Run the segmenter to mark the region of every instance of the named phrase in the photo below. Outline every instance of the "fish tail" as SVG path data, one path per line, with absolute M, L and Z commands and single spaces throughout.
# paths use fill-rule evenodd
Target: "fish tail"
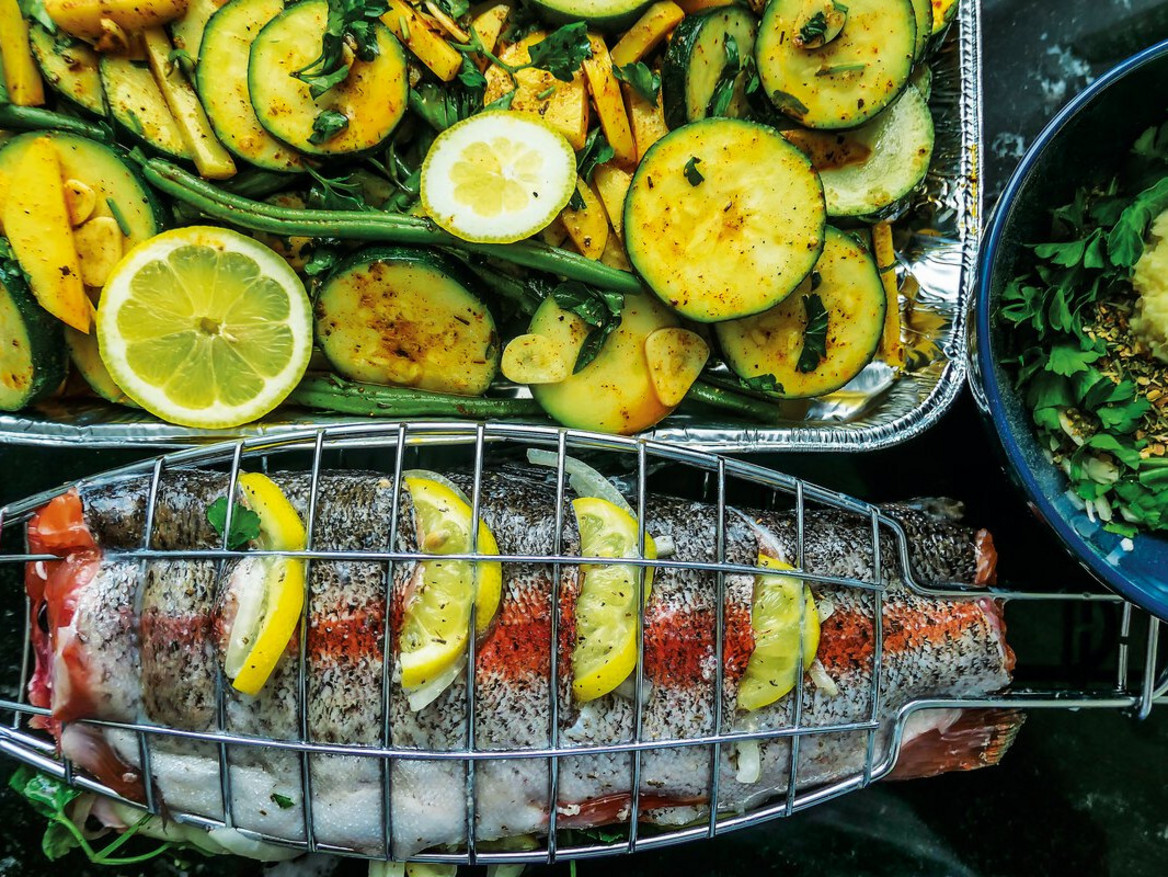
M 895 766 L 889 778 L 899 780 L 930 777 L 953 771 L 962 771 L 997 765 L 1013 743 L 1025 719 L 1025 713 L 1015 709 L 988 708 L 962 710 L 947 724 L 943 722 L 915 736 L 903 745 Z

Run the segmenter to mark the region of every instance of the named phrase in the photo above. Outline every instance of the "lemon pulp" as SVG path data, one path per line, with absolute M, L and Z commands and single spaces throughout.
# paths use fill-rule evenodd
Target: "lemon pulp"
M 819 644 L 820 624 L 811 589 L 798 580 L 788 576 L 756 575 L 750 622 L 754 633 L 754 647 L 739 685 L 737 702 L 740 709 L 754 710 L 774 703 L 791 691 L 798 681 L 800 622 L 802 618 L 803 643 L 802 666 L 805 671 L 815 659 Z M 792 569 L 789 563 L 761 554 L 758 560 L 759 566 L 777 569 Z
M 237 690 L 253 696 L 260 691 L 287 648 L 302 614 L 305 588 L 305 562 L 294 558 L 278 557 L 258 558 L 254 577 L 239 600 L 239 608 L 230 634 L 224 665 L 225 673 Z M 306 544 L 306 532 L 301 519 L 289 500 L 271 479 L 261 473 L 241 473 L 238 482 L 244 504 L 260 518 L 260 534 L 254 541 L 256 547 L 271 550 L 303 550 Z
M 310 305 L 302 282 L 275 252 L 252 239 L 225 229 L 189 226 L 148 239 L 128 253 L 109 276 L 97 313 L 101 358 L 115 380 L 135 402 L 164 420 L 188 426 L 215 428 L 235 426 L 266 414 L 286 397 L 307 369 L 312 343 Z
M 458 661 L 466 649 L 471 625 L 471 607 L 474 606 L 476 632 L 481 634 L 488 628 L 498 608 L 502 589 L 501 563 L 459 560 L 427 560 L 420 562 L 416 587 L 406 605 L 400 638 L 402 685 L 406 690 L 421 688 L 436 679 Z M 407 475 L 404 480 L 413 504 L 420 551 L 427 554 L 472 554 L 471 507 L 454 487 L 431 478 Z M 495 555 L 499 553 L 496 539 L 481 518 L 478 524 L 476 555 Z
M 639 566 L 618 564 L 582 565 L 583 579 L 575 606 L 576 639 L 572 656 L 574 696 L 582 703 L 613 691 L 635 670 L 637 660 L 642 572 Z M 597 497 L 581 497 L 572 502 L 579 530 L 582 558 L 638 558 L 638 522 L 632 515 L 611 502 Z M 645 559 L 656 559 L 656 545 L 646 532 L 644 550 Z M 644 601 L 648 599 L 651 587 L 651 574 L 644 576 Z

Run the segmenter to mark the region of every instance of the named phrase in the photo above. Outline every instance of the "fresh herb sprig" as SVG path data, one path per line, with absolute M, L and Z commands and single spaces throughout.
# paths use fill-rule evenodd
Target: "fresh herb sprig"
M 1012 348 L 1011 364 L 1042 441 L 1069 476 L 1072 491 L 1102 517 L 1108 530 L 1130 537 L 1140 528 L 1168 529 L 1168 413 L 1151 400 L 1168 395 L 1168 367 L 1139 352 L 1129 324 L 1134 298 L 1131 277 L 1154 219 L 1168 207 L 1168 124 L 1146 131 L 1136 143 L 1125 172 L 1101 184 L 1080 187 L 1072 201 L 1052 211 L 1051 239 L 1030 247 L 1030 263 L 1003 291 L 998 315 L 1015 329 L 1007 335 Z
M 328 15 L 320 54 L 314 61 L 292 74 L 309 86 L 311 96 L 315 99 L 347 78 L 351 64 L 346 58 L 346 46 L 355 58 L 366 62 L 373 61 L 379 54 L 375 26 L 382 15 L 388 11 L 386 0 L 328 0 Z
M 812 293 L 803 297 L 807 321 L 804 333 L 803 347 L 795 368 L 801 373 L 809 373 L 815 371 L 826 354 L 828 323 L 828 313 L 818 293 Z
M 592 47 L 588 35 L 586 22 L 581 21 L 562 26 L 537 43 L 532 44 L 528 50 L 528 62 L 518 65 L 512 65 L 503 61 L 485 46 L 474 27 L 470 28 L 470 42 L 450 44 L 466 56 L 482 55 L 514 80 L 515 74 L 525 69 L 536 68 L 548 71 L 557 79 L 564 82 L 571 82 L 585 60 L 592 56 Z
M 559 307 L 576 315 L 593 328 L 585 339 L 575 363 L 573 373 L 578 373 L 594 361 L 605 341 L 621 325 L 621 312 L 624 306 L 624 294 L 594 289 L 574 280 L 557 285 L 551 292 L 551 296 Z
M 230 531 L 225 543 L 228 550 L 239 550 L 260 535 L 261 523 L 258 514 L 237 502 L 232 506 Z M 219 497 L 206 508 L 206 520 L 221 538 L 224 534 L 227 526 L 227 497 Z

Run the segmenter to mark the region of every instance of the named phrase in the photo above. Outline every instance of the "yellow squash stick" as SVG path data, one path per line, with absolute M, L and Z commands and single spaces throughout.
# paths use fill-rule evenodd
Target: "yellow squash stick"
M 627 106 L 637 152 L 637 162 L 641 161 L 650 147 L 668 133 L 669 129 L 665 122 L 660 96 L 656 105 L 646 99 L 630 86 L 624 85 L 623 91 Z
M 569 236 L 582 255 L 590 259 L 599 260 L 604 252 L 608 237 L 609 225 L 603 205 L 594 191 L 584 180 L 577 178 L 577 191 L 584 203 L 584 208 L 577 210 L 566 208 L 561 212 L 561 218 Z
M 670 0 L 663 0 L 650 6 L 636 23 L 624 34 L 611 51 L 612 63 L 617 66 L 623 66 L 639 61 L 655 49 L 680 22 L 685 14 L 682 8 Z
M 594 34 L 588 37 L 592 48 L 592 56 L 583 62 L 583 67 L 596 107 L 598 116 L 606 138 L 613 149 L 617 163 L 633 166 L 637 159 L 637 149 L 618 81 L 613 70 L 613 64 L 603 38 Z
M 3 77 L 9 99 L 13 104 L 21 106 L 39 106 L 45 102 L 44 86 L 30 48 L 28 26 L 22 15 L 17 0 L 0 0 L 0 54 L 3 64 Z
M 92 312 L 83 284 L 78 254 L 66 204 L 59 156 L 51 140 L 42 136 L 28 145 L 11 178 L 7 195 L 3 203 L 4 229 L 16 258 L 27 277 L 33 294 L 44 309 L 79 331 L 87 333 L 90 329 Z
M 872 226 L 873 253 L 875 257 L 886 297 L 886 311 L 880 350 L 885 362 L 895 368 L 902 368 L 905 362 L 904 349 L 901 341 L 899 299 L 896 270 L 896 259 L 892 239 L 891 225 L 885 221 Z
M 224 179 L 235 175 L 236 169 L 233 159 L 217 138 L 198 97 L 186 76 L 170 59 L 173 47 L 165 31 L 160 26 L 144 30 L 145 49 L 151 70 L 200 174 L 207 179 Z
M 430 30 L 424 19 L 404 0 L 388 0 L 389 9 L 380 19 L 412 53 L 442 81 L 452 81 L 461 68 L 462 56 L 439 35 Z
M 618 238 L 623 240 L 623 207 L 631 182 L 632 176 L 630 172 L 609 162 L 596 166 L 593 176 L 593 183 L 608 215 L 613 230 Z

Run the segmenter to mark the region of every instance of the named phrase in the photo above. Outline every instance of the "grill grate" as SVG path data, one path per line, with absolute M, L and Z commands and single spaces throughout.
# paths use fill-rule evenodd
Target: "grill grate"
M 1024 591 L 929 582 L 914 569 L 909 535 L 889 511 L 753 464 L 650 440 L 603 436 L 546 427 L 449 423 L 399 424 L 390 427 L 325 428 L 181 451 L 88 479 L 77 486 L 88 490 L 130 479 L 149 479 L 142 537 L 136 548 L 119 550 L 119 558 L 137 562 L 140 584 L 153 562 L 183 560 L 215 561 L 217 591 L 233 561 L 260 554 L 303 558 L 307 564 L 361 561 L 381 564 L 388 607 L 396 574 L 422 560 L 480 560 L 475 527 L 469 554 L 430 554 L 400 548 L 401 475 L 421 460 L 434 470 L 469 472 L 473 520 L 480 519 L 484 478 L 531 447 L 555 451 L 553 540 L 550 553 L 490 555 L 505 566 L 536 563 L 550 570 L 551 644 L 561 641 L 561 593 L 574 576 L 580 558 L 566 552 L 567 456 L 598 456 L 598 469 L 621 471 L 638 518 L 638 554 L 645 556 L 647 506 L 660 495 L 682 493 L 713 504 L 713 558 L 593 559 L 588 562 L 692 571 L 705 577 L 713 589 L 716 621 L 712 649 L 713 693 L 709 728 L 665 740 L 647 732 L 642 707 L 633 708 L 631 738 L 584 743 L 563 740 L 564 717 L 573 707 L 563 696 L 564 657 L 556 646 L 549 649 L 547 740 L 514 751 L 482 746 L 476 721 L 480 682 L 476 678 L 477 643 L 470 636 L 465 675 L 465 746 L 425 750 L 395 743 L 391 709 L 393 645 L 390 634 L 380 638 L 380 719 L 376 738 L 358 746 L 315 739 L 308 709 L 300 708 L 296 739 L 265 739 L 233 731 L 228 720 L 229 685 L 220 668 L 215 683 L 213 726 L 196 731 L 152 722 L 86 721 L 82 724 L 134 734 L 143 775 L 154 776 L 159 741 L 185 741 L 217 752 L 220 813 L 188 812 L 167 805 L 169 816 L 206 827 L 235 827 L 251 838 L 304 849 L 386 859 L 396 849 L 394 765 L 409 762 L 459 765 L 465 773 L 465 844 L 460 849 L 414 855 L 417 860 L 456 863 L 546 862 L 647 849 L 715 835 L 800 811 L 884 777 L 895 767 L 910 719 L 923 710 L 981 708 L 1113 708 L 1143 716 L 1168 698 L 1168 675 L 1158 657 L 1159 622 L 1109 594 Z M 845 589 L 867 595 L 872 633 L 870 685 L 863 714 L 826 724 L 806 721 L 807 677 L 799 653 L 789 723 L 753 729 L 725 710 L 726 604 L 729 577 L 757 574 L 758 568 L 728 557 L 728 532 L 737 496 L 745 506 L 786 509 L 793 528 L 793 575 L 818 588 Z M 936 600 L 973 601 L 989 595 L 1012 601 L 1020 614 L 1055 622 L 1079 614 L 1108 616 L 1116 634 L 1081 660 L 1083 674 L 1062 663 L 1044 671 L 1021 662 L 1011 691 L 978 697 L 917 697 L 899 703 L 884 690 L 885 598 L 890 586 Z M 154 539 L 160 489 L 169 473 L 194 466 L 225 472 L 232 496 L 241 471 L 295 470 L 307 473 L 307 548 L 301 552 L 157 548 Z M 708 749 L 709 800 L 722 801 L 728 755 L 748 741 L 789 741 L 785 785 L 776 795 L 740 811 L 708 806 L 693 822 L 673 827 L 643 825 L 642 817 L 660 805 L 646 799 L 647 758 L 669 750 Z M 479 775 L 493 764 L 533 760 L 547 762 L 547 832 L 534 849 L 504 850 L 476 838 L 480 808 Z M 322 546 L 317 526 L 323 472 L 370 469 L 393 475 L 393 495 L 384 548 L 369 550 Z M 376 848 L 341 846 L 320 837 L 317 809 L 322 766 L 334 755 L 376 760 L 382 831 Z M 258 749 L 295 756 L 301 785 L 302 831 L 278 836 L 239 825 L 232 764 Z M 80 787 L 131 803 L 58 756 L 53 740 L 29 724 L 48 710 L 30 704 L 26 693 L 33 664 L 28 624 L 25 628 L 22 654 L 0 684 L 9 697 L 0 701 L 0 751 Z M 583 756 L 627 760 L 629 797 L 618 837 L 608 839 L 560 831 L 567 816 L 560 793 L 566 764 Z M 870 577 L 818 571 L 806 559 L 818 536 L 808 518 L 826 509 L 845 514 L 866 534 L 854 551 L 870 559 Z M 801 776 L 803 753 L 827 735 L 863 735 L 861 764 L 842 775 L 810 786 Z M 23 564 L 56 558 L 26 553 L 22 532 L 33 512 L 64 488 L 0 508 L 0 574 L 18 572 Z M 297 648 L 297 703 L 309 703 L 310 598 L 304 605 Z M 632 704 L 644 705 L 652 687 L 645 674 L 646 610 L 642 599 Z M 145 808 L 157 814 L 164 805 L 151 782 L 146 784 Z M 19 623 L 29 615 L 28 601 L 12 615 Z

